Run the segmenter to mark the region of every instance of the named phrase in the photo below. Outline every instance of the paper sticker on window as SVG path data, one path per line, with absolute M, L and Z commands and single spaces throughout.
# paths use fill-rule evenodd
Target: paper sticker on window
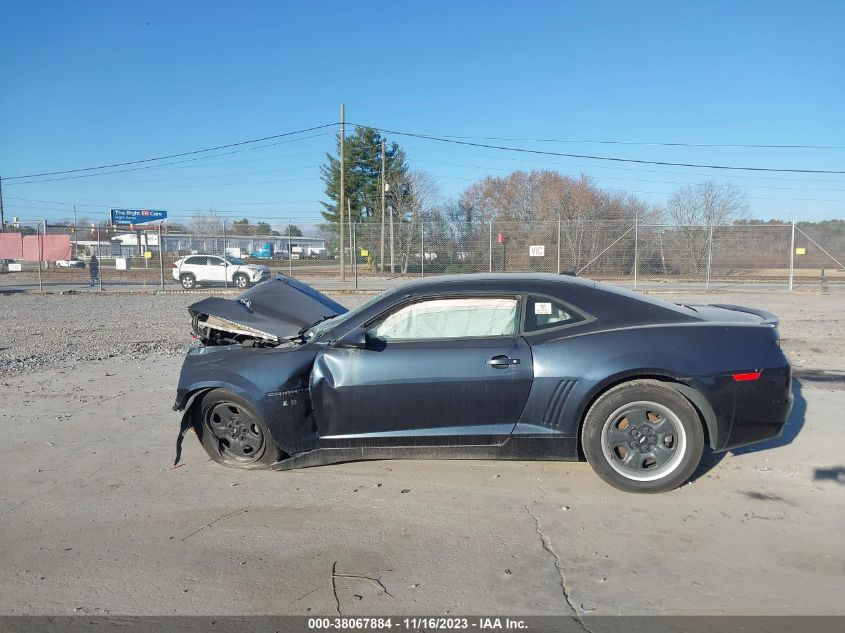
M 549 315 L 552 313 L 551 308 L 551 302 L 536 302 L 534 305 L 534 311 L 536 315 Z

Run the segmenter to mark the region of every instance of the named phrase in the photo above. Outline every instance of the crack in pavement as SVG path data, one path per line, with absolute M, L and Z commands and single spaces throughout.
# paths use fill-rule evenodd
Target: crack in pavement
M 340 603 L 337 592 L 336 579 L 336 569 L 337 561 L 332 562 L 331 577 L 331 585 L 334 598 L 335 602 L 335 610 L 338 616 L 342 615 L 340 607 Z
M 358 574 L 347 574 L 337 572 L 336 568 L 338 561 L 334 561 L 332 565 L 331 575 L 332 589 L 335 601 L 335 609 L 338 615 L 342 615 L 340 608 L 340 601 L 337 593 L 336 578 L 348 578 L 365 580 L 372 584 L 379 592 L 386 595 L 395 600 L 395 596 L 389 592 L 383 583 L 379 578 Z
M 550 540 L 542 531 L 539 519 L 533 511 L 526 505 L 524 508 L 534 521 L 535 527 L 535 531 L 540 538 L 543 549 L 547 551 L 554 558 L 554 564 L 559 580 L 563 596 L 569 608 L 572 612 L 575 620 L 584 631 L 589 631 L 582 621 L 582 617 L 571 597 L 571 590 L 567 585 L 564 574 L 562 562 L 559 556 L 554 549 Z
M 185 541 L 198 533 L 203 530 L 211 527 L 218 522 L 224 519 L 228 518 L 237 514 L 242 513 L 248 511 L 249 507 L 250 506 L 246 506 L 239 509 L 224 515 L 219 516 L 213 520 L 197 529 L 181 539 L 181 541 Z

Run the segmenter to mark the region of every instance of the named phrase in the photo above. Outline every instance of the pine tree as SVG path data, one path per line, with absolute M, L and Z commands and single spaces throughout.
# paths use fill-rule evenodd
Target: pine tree
M 366 127 L 356 127 L 355 132 L 345 139 L 345 168 L 344 179 L 345 195 L 351 204 L 351 222 L 381 221 L 381 144 L 384 139 L 375 129 Z M 336 155 L 326 154 L 327 162 L 321 166 L 321 177 L 325 183 L 325 193 L 331 202 L 322 202 L 324 209 L 322 215 L 331 224 L 339 223 L 338 205 L 340 189 L 340 139 L 338 134 L 336 145 Z M 401 181 L 408 170 L 405 153 L 396 143 L 388 143 L 385 150 L 387 182 Z

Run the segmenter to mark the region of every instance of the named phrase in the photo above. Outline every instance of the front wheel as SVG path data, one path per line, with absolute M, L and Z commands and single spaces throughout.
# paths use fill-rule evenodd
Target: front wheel
M 259 414 L 246 400 L 225 389 L 214 389 L 206 394 L 198 404 L 198 432 L 203 446 L 210 457 L 215 461 L 226 466 L 249 469 L 266 468 L 279 459 L 280 453 L 269 430 Z
M 587 413 L 582 432 L 582 444 L 586 457 L 596 473 L 613 486 L 625 491 L 651 493 L 668 491 L 686 482 L 700 462 L 704 445 L 704 431 L 697 411 L 682 394 L 661 382 L 640 380 L 622 384 L 601 395 Z
M 185 273 L 180 276 L 180 283 L 184 289 L 193 289 L 196 285 L 196 279 L 194 275 L 190 273 Z
M 247 276 L 243 274 L 236 274 L 233 280 L 236 286 L 241 289 L 246 288 L 249 284 L 249 280 Z

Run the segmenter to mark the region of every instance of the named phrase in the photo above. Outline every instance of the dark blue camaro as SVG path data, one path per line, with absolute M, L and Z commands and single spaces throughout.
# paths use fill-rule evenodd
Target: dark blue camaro
M 676 305 L 584 279 L 546 274 L 485 274 L 437 277 L 405 283 L 350 311 L 301 282 L 280 276 L 247 290 L 236 299 L 208 298 L 189 307 L 195 332 L 202 345 L 191 350 L 183 363 L 174 410 L 184 410 L 176 455 L 186 432 L 193 427 L 210 456 L 221 464 L 237 467 L 286 469 L 362 459 L 405 458 L 587 459 L 600 477 L 620 489 L 639 492 L 664 492 L 686 482 L 699 463 L 705 443 L 717 452 L 779 435 L 791 408 L 790 367 L 778 344 L 777 318 L 766 312 L 728 305 Z

